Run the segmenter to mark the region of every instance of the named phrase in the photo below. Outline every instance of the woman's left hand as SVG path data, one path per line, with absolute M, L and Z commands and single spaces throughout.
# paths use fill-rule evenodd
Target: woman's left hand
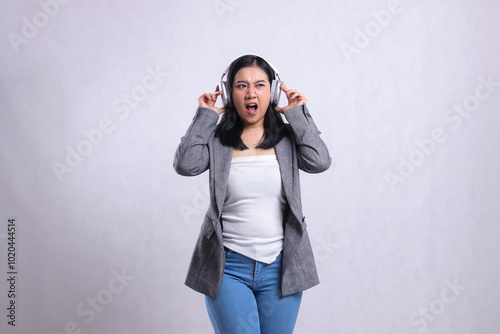
M 285 93 L 288 100 L 288 105 L 282 108 L 277 106 L 275 108 L 278 112 L 283 113 L 292 108 L 299 105 L 306 104 L 307 100 L 305 96 L 296 90 L 294 89 L 288 89 L 283 82 L 280 86 L 280 89 Z

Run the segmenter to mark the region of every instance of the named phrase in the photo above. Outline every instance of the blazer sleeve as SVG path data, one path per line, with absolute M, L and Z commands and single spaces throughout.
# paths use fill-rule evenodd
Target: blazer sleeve
M 215 130 L 219 116 L 213 109 L 198 107 L 195 115 L 186 133 L 181 139 L 181 141 L 176 150 L 174 158 L 173 167 L 178 174 L 185 176 L 194 176 L 202 173 L 208 169 L 210 160 L 208 144 Z
M 320 136 L 321 133 L 318 129 L 305 104 L 303 104 L 292 108 L 285 112 L 284 115 L 290 126 L 293 138 L 297 147 L 298 167 L 302 170 L 309 173 L 319 173 L 328 169 L 331 164 L 331 158 L 327 147 Z

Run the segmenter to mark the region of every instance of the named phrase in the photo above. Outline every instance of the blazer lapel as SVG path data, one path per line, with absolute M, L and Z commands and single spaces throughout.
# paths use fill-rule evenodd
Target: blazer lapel
M 217 208 L 218 217 L 220 217 L 222 210 L 224 204 L 231 161 L 233 149 L 232 147 L 222 145 L 222 144 L 218 138 L 214 138 L 214 178 L 213 182 L 215 183 L 215 196 Z
M 280 170 L 282 183 L 283 185 L 286 197 L 290 205 L 292 204 L 293 198 L 292 186 L 293 174 L 292 159 L 291 144 L 288 138 L 284 137 L 275 147 L 276 152 Z

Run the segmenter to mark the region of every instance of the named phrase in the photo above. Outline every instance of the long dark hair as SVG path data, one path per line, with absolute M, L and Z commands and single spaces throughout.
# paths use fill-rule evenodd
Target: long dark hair
M 223 115 L 221 121 L 216 127 L 215 134 L 220 140 L 223 145 L 228 146 L 242 150 L 248 149 L 241 139 L 241 135 L 243 130 L 243 124 L 232 102 L 228 107 L 226 105 L 226 110 Z M 257 148 L 268 149 L 274 147 L 282 139 L 286 132 L 286 128 L 280 113 L 274 109 L 270 102 L 264 118 L 264 132 L 262 140 L 257 146 Z M 238 58 L 231 63 L 227 76 L 229 92 L 232 101 L 232 88 L 236 74 L 241 68 L 256 66 L 263 70 L 268 76 L 269 83 L 271 83 L 275 77 L 274 69 L 261 57 L 254 55 L 245 55 Z

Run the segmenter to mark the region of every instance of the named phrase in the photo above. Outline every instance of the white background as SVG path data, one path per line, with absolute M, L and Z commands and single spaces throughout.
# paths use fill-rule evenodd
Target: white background
M 395 8 L 386 0 L 368 1 L 239 1 L 73 1 L 55 6 L 53 1 L 4 0 L 0 14 L 0 150 L 0 332 L 5 333 L 211 333 L 202 295 L 184 286 L 184 278 L 208 200 L 204 194 L 209 174 L 191 178 L 177 176 L 172 167 L 175 148 L 191 121 L 201 93 L 213 91 L 223 71 L 234 58 L 248 52 L 261 54 L 276 66 L 287 86 L 303 92 L 333 159 L 332 168 L 319 175 L 302 174 L 303 205 L 322 283 L 305 292 L 295 333 L 332 333 L 411 334 L 416 333 L 487 334 L 500 332 L 500 245 L 500 154 L 499 149 L 500 61 L 500 5 L 499 1 L 403 0 Z M 7 219 L 16 218 L 16 327 L 7 325 Z M 136 104 L 125 114 L 124 95 L 136 94 Z M 471 110 L 459 114 L 452 109 L 464 104 Z M 81 149 L 81 162 L 67 152 Z M 156 81 L 148 76 L 148 70 L 160 72 Z M 114 278 L 119 272 L 126 277 L 124 284 Z M 87 131 L 94 134 L 93 145 L 85 137 Z M 480 80 L 497 82 L 488 89 Z M 97 131 L 104 121 L 108 133 Z M 145 78 L 149 86 L 151 90 L 140 88 Z M 95 312 L 87 303 L 96 299 Z

